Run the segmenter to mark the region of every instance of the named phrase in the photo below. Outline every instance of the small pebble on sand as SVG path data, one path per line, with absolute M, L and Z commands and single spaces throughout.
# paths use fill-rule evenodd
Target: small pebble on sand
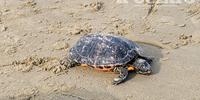
M 169 58 L 165 57 L 161 59 L 161 61 L 165 61 L 169 60 Z
M 63 50 L 68 48 L 69 46 L 69 44 L 64 42 L 56 42 L 53 46 L 53 50 Z
M 177 26 L 182 27 L 186 27 L 186 24 L 180 24 Z
M 4 26 L 1 27 L 1 32 L 7 31 L 8 27 Z

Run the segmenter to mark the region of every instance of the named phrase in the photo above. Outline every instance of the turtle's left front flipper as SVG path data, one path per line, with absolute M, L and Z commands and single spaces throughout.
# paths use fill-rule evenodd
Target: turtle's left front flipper
M 116 67 L 116 69 L 119 73 L 120 74 L 116 79 L 115 77 L 112 83 L 113 85 L 117 85 L 124 81 L 125 81 L 126 77 L 127 79 L 128 73 L 128 67 Z

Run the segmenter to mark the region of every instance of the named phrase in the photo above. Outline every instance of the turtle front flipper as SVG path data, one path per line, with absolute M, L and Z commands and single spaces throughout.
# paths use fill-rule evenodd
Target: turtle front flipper
M 123 80 L 124 82 L 128 75 L 128 68 L 126 67 L 117 67 L 116 66 L 115 71 L 118 71 L 120 75 L 118 77 L 114 78 L 113 82 L 112 83 L 113 85 L 117 85 L 123 82 Z
M 65 59 L 60 60 L 60 64 L 63 65 L 69 69 L 69 68 L 74 67 L 79 64 L 73 60 L 69 57 L 68 56 L 64 58 Z

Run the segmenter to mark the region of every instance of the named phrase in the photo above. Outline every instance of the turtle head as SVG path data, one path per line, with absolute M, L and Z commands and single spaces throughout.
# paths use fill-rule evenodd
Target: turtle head
M 152 72 L 150 63 L 152 63 L 144 59 L 138 58 L 138 60 L 137 58 L 133 64 L 133 66 L 137 67 L 136 68 L 136 72 L 140 74 L 147 75 L 151 74 Z

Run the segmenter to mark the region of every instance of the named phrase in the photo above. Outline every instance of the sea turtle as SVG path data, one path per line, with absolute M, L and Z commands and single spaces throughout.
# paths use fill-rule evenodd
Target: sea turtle
M 80 39 L 69 51 L 68 56 L 67 56 L 62 60 L 60 62 L 61 65 L 65 65 L 68 69 L 77 65 L 85 66 L 89 66 L 99 70 L 108 71 L 118 72 L 119 76 L 113 80 L 112 84 L 116 85 L 122 82 L 127 78 L 129 69 L 130 70 L 134 70 L 138 73 L 147 75 L 151 74 L 152 70 L 151 69 L 152 58 L 143 56 L 143 50 L 134 42 L 125 38 L 118 36 L 109 35 L 95 34 L 89 34 L 91 35 L 86 35 L 80 38 Z

